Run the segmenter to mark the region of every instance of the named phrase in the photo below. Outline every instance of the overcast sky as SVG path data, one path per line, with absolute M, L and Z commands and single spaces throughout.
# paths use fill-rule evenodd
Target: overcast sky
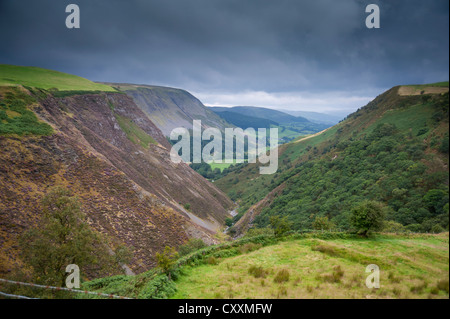
M 44 67 L 74 74 L 96 81 L 123 82 L 162 85 L 183 88 L 194 94 L 206 105 L 250 105 L 289 109 L 345 113 L 364 105 L 370 100 L 390 87 L 400 84 L 415 84 L 449 80 L 449 0 L 443 0 L 339 0 L 92 0 L 0 0 L 0 63 Z M 81 12 L 81 29 L 67 29 L 65 7 L 71 3 L 79 4 Z M 365 7 L 371 3 L 378 4 L 381 10 L 381 29 L 367 29 Z

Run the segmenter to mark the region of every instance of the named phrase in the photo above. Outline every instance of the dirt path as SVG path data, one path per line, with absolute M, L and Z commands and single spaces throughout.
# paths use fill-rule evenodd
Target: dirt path
M 315 137 L 325 132 L 331 128 L 333 127 L 334 126 L 330 127 L 324 130 L 319 132 L 312 135 L 310 135 L 308 136 L 293 142 L 294 143 L 298 143 L 305 140 Z

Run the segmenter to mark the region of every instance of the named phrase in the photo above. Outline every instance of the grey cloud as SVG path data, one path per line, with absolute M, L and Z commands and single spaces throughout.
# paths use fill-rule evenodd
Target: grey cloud
M 39 66 L 76 74 L 95 80 L 159 84 L 181 87 L 198 92 L 264 91 L 273 93 L 301 91 L 321 92 L 330 90 L 349 91 L 389 87 L 404 83 L 420 83 L 448 79 L 448 24 L 449 4 L 447 0 L 418 1 L 354 0 L 339 1 L 331 0 L 246 0 L 134 0 L 126 1 L 80 0 L 74 1 L 46 0 L 42 1 L 14 0 L 1 0 L 0 5 L 0 63 Z M 81 30 L 69 30 L 64 27 L 65 6 L 73 2 L 79 4 L 81 11 Z M 381 9 L 381 30 L 368 30 L 364 24 L 366 14 L 363 9 L 370 3 L 378 3 Z

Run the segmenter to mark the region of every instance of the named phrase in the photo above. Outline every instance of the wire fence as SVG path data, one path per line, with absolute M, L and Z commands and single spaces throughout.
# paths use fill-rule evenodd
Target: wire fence
M 0 282 L 12 284 L 19 286 L 25 286 L 50 290 L 57 291 L 66 291 L 74 293 L 79 293 L 87 295 L 94 295 L 100 297 L 106 297 L 112 299 L 134 299 L 128 297 L 120 296 L 112 294 L 107 294 L 99 292 L 93 292 L 85 290 L 74 289 L 70 288 L 41 285 L 33 283 L 27 283 L 10 280 L 0 278 Z M 0 295 L 5 297 L 21 299 L 37 299 L 39 298 L 34 298 L 18 295 L 11 294 L 0 292 Z

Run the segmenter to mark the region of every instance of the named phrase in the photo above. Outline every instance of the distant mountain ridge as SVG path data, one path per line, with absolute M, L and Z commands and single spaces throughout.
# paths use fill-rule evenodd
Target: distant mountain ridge
M 258 107 L 250 106 L 236 106 L 232 107 L 210 107 L 214 112 L 218 113 L 227 111 L 241 114 L 247 116 L 258 118 L 267 119 L 275 122 L 279 124 L 304 123 L 310 122 L 306 118 L 302 117 L 297 117 L 280 111 L 267 108 Z
M 339 116 L 322 113 L 317 112 L 305 111 L 295 111 L 283 109 L 279 109 L 279 111 L 289 114 L 293 116 L 300 116 L 305 118 L 312 122 L 327 124 L 336 124 L 345 117 Z
M 313 134 L 323 130 L 332 125 L 333 124 L 328 124 L 312 122 L 303 117 L 298 117 L 284 113 L 280 111 L 266 108 L 249 106 L 238 106 L 234 107 L 208 107 L 213 111 L 227 121 L 239 127 L 244 128 L 252 127 L 253 128 L 278 128 L 279 137 L 279 141 L 281 144 L 293 140 L 299 136 Z

